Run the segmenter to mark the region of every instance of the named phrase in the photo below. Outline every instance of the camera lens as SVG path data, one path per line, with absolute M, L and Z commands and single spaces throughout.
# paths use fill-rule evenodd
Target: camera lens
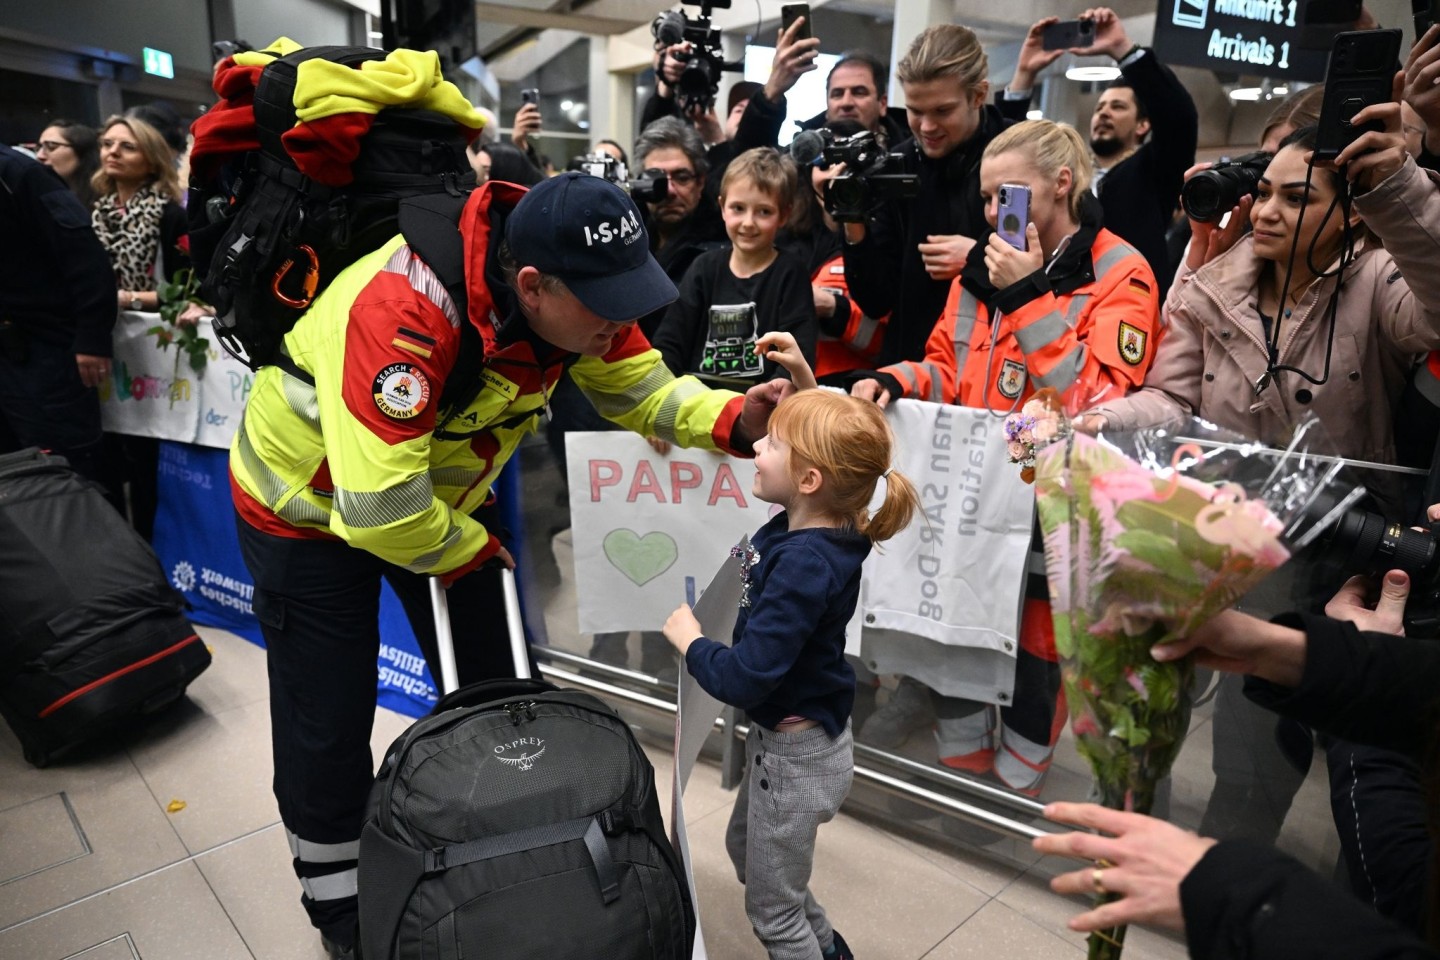
M 842 176 L 829 181 L 826 185 L 825 193 L 827 201 L 833 210 L 858 211 L 862 209 L 866 194 L 864 181 L 852 176 Z
M 1344 557 L 1343 565 L 1346 570 L 1360 570 L 1369 569 L 1386 524 L 1382 516 L 1362 510 L 1349 510 L 1339 520 L 1330 538 L 1332 542 Z
M 1422 574 L 1432 566 L 1436 552 L 1435 537 L 1428 531 L 1416 530 L 1395 522 L 1388 521 L 1381 515 L 1362 510 L 1349 510 L 1342 516 L 1330 538 L 1345 569 L 1350 571 L 1380 573 L 1392 569 L 1401 569 L 1413 575 Z
M 1204 222 L 1215 222 L 1239 200 L 1233 195 L 1233 182 L 1213 171 L 1202 171 L 1185 183 L 1182 192 L 1182 204 L 1187 215 L 1194 220 Z

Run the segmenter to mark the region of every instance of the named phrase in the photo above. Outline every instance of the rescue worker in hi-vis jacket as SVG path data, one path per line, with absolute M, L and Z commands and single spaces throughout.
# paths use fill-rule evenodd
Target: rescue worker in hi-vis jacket
M 603 415 L 626 428 L 685 446 L 749 455 L 776 403 L 793 388 L 785 379 L 766 382 L 742 396 L 671 375 L 634 322 L 676 299 L 678 291 L 653 259 L 637 208 L 619 188 L 601 179 L 569 172 L 530 189 L 490 181 L 470 196 L 459 221 L 464 257 L 464 304 L 458 304 L 436 274 L 399 235 L 340 274 L 283 340 L 287 362 L 260 370 L 231 454 L 231 476 L 242 550 L 255 582 L 254 606 L 267 642 L 276 794 L 309 914 L 334 956 L 347 956 L 356 930 L 356 853 L 373 770 L 369 741 L 376 702 L 377 616 L 381 578 L 396 588 L 431 665 L 437 663 L 426 576 L 441 577 L 448 589 L 460 683 L 513 675 L 497 575 L 477 569 L 494 557 L 513 567 L 513 558 L 477 515 L 499 473 L 525 435 L 540 428 L 549 395 L 567 372 Z
M 1157 283 L 1147 261 L 1136 249 L 1103 227 L 1100 206 L 1089 189 L 1094 174 L 1089 153 L 1075 129 L 1042 119 L 1017 124 L 998 134 L 986 147 L 979 169 L 986 220 L 997 226 L 1001 188 L 1019 186 L 1028 192 L 1024 241 L 1017 246 L 992 233 L 985 252 L 990 281 L 988 289 L 972 290 L 965 277 L 955 279 L 947 303 L 929 338 L 923 359 L 894 363 L 855 383 L 851 392 L 882 404 L 903 397 L 989 409 L 1001 416 L 1018 409 L 1040 388 L 1057 390 L 1072 412 L 1140 388 L 1151 363 L 1160 331 Z M 998 705 L 928 694 L 919 676 L 902 680 L 907 688 L 898 702 L 933 706 L 939 762 L 952 768 L 995 776 L 1009 787 L 1032 796 L 1040 793 L 1066 716 L 1042 563 L 1031 563 L 1019 628 L 1014 687 L 1008 704 Z M 953 675 L 964 671 L 963 648 L 954 648 Z M 876 730 L 867 723 L 858 736 L 864 739 Z M 1034 557 L 1043 559 L 1037 534 Z

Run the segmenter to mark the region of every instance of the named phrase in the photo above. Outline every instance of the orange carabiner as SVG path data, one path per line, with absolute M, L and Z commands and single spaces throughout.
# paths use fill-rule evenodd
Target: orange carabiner
M 314 250 L 308 245 L 300 244 L 295 249 L 305 254 L 309 261 L 303 281 L 304 299 L 295 299 L 283 293 L 280 288 L 282 282 L 295 263 L 295 256 L 288 258 L 276 272 L 272 280 L 271 287 L 272 295 L 281 303 L 294 309 L 306 309 L 313 300 L 318 286 L 319 272 L 318 258 Z

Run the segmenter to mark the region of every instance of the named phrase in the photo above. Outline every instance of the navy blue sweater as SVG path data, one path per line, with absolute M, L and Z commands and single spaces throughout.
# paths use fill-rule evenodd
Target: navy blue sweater
M 853 709 L 855 673 L 844 658 L 845 629 L 858 603 L 862 564 L 871 549 L 871 540 L 858 533 L 830 528 L 809 528 L 790 532 L 787 513 L 781 511 L 758 531 L 750 543 L 756 556 L 748 571 L 748 586 L 735 627 L 732 648 L 701 636 L 687 649 L 686 660 L 689 671 L 707 692 L 724 702 L 745 709 L 755 721 L 772 730 L 786 717 L 797 715 L 818 721 L 832 738 L 842 732 Z

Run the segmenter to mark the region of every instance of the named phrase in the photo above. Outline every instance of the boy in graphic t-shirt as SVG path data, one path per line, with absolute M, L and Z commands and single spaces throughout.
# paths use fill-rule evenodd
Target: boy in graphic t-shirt
M 793 163 L 772 148 L 754 148 L 729 163 L 721 183 L 720 202 L 730 245 L 698 256 L 679 285 L 679 299 L 670 306 L 655 335 L 654 344 L 674 374 L 694 374 L 711 383 L 738 388 L 785 374 L 783 367 L 756 354 L 754 344 L 761 335 L 777 330 L 792 333 L 807 361 L 813 364 L 818 327 L 806 264 L 796 256 L 775 250 L 774 239 L 789 215 L 797 177 Z

